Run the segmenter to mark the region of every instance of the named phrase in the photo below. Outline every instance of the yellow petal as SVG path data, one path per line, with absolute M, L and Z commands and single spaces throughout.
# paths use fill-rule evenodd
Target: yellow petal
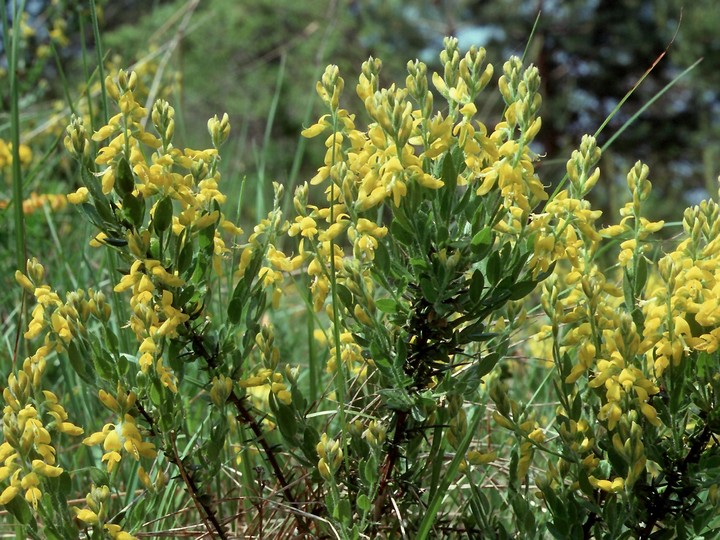
M 82 441 L 84 445 L 92 446 L 103 443 L 106 438 L 106 434 L 101 432 L 97 432 L 88 437 L 87 437 Z
M 89 509 L 85 509 L 79 510 L 75 509 L 77 519 L 86 523 L 92 524 L 97 523 L 99 519 L 96 513 Z
M 0 505 L 5 505 L 15 498 L 19 490 L 16 486 L 8 486 L 0 495 Z
M 103 448 L 107 451 L 117 451 L 121 450 L 122 446 L 121 441 L 119 435 L 116 430 L 112 430 L 108 432 L 108 433 L 104 441 Z

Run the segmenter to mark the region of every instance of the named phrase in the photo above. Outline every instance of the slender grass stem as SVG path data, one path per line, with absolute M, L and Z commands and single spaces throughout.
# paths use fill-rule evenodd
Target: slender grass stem
M 101 90 L 101 104 L 104 124 L 107 124 L 109 117 L 109 112 L 107 95 L 107 91 L 103 83 L 105 79 L 103 59 L 104 59 L 102 44 L 97 16 L 96 4 L 95 0 L 89 0 L 90 6 L 90 11 L 97 58 L 97 67 Z
M 20 35 L 21 14 L 25 7 L 25 0 L 20 1 L 14 0 L 13 5 L 13 18 L 12 37 L 10 42 L 9 67 L 10 96 L 10 115 L 12 150 L 12 170 L 13 212 L 15 227 L 16 268 L 21 272 L 26 271 L 27 249 L 25 222 L 25 217 L 23 211 L 23 181 L 20 157 L 20 135 L 18 54 Z M 22 306 L 20 322 L 17 327 L 17 334 L 14 354 L 16 363 L 18 356 L 22 355 L 20 335 L 22 330 L 22 322 L 26 316 L 25 300 L 26 294 L 23 289 L 21 302 Z M 7 17 L 4 11 L 2 18 L 4 36 L 10 36 Z
M 20 155 L 20 129 L 19 106 L 19 94 L 18 51 L 20 35 L 20 15 L 24 10 L 24 0 L 18 4 L 17 0 L 13 3 L 13 24 L 9 65 L 10 99 L 10 117 L 12 148 L 12 176 L 14 212 L 16 231 L 15 237 L 17 270 L 25 271 L 26 249 L 25 226 L 23 208 L 23 182 Z M 7 18 L 3 15 L 3 29 L 5 37 L 11 34 L 7 24 Z

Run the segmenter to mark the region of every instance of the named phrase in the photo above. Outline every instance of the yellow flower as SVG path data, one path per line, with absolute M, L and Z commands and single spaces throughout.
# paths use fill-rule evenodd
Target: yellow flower
M 14 485 L 11 485 L 5 488 L 0 496 L 0 505 L 6 505 L 15 498 L 19 491 L 18 487 Z
M 49 477 L 57 477 L 61 475 L 64 471 L 61 467 L 57 467 L 47 464 L 41 460 L 32 460 L 32 470 L 44 476 Z
M 300 135 L 306 138 L 312 138 L 317 136 L 324 132 L 331 125 L 328 119 L 329 115 L 325 114 L 318 121 L 318 122 L 303 130 Z
M 299 216 L 296 219 L 296 223 L 292 225 L 288 231 L 288 236 L 294 236 L 298 234 L 306 238 L 312 239 L 318 232 L 316 220 L 308 216 L 305 217 Z
M 589 476 L 589 480 L 592 486 L 607 492 L 616 493 L 623 490 L 624 486 L 624 478 L 618 477 L 611 481 L 609 480 L 599 480 L 593 476 Z
M 88 201 L 89 197 L 89 190 L 85 187 L 81 187 L 76 191 L 67 195 L 67 200 L 72 204 L 77 205 L 82 204 Z
M 137 540 L 136 537 L 126 532 L 122 531 L 121 526 L 114 524 L 105 524 L 104 528 L 108 533 L 113 540 Z
M 101 462 L 107 462 L 107 470 L 109 474 L 114 470 L 116 465 L 121 461 L 121 455 L 115 451 L 110 452 L 106 453 L 102 456 Z
M 108 472 L 112 471 L 121 460 L 123 452 L 130 454 L 137 462 L 142 457 L 153 458 L 157 455 L 153 444 L 142 440 L 142 437 L 135 423 L 135 419 L 130 414 L 125 414 L 122 420 L 118 425 L 106 423 L 101 432 L 97 432 L 83 440 L 83 444 L 90 446 L 102 444 L 105 451 L 102 457 L 102 461 L 107 463 Z
M 84 509 L 72 508 L 75 512 L 77 519 L 84 522 L 89 524 L 93 524 L 98 523 L 99 519 L 98 515 L 90 509 Z

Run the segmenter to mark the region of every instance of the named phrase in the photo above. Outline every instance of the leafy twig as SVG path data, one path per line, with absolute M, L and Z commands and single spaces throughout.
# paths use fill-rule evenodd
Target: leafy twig
M 169 435 L 171 446 L 170 448 L 172 461 L 178 469 L 183 480 L 209 534 L 214 537 L 213 528 L 222 540 L 227 540 L 227 537 L 212 508 L 204 502 L 202 498 L 198 496 L 198 488 L 191 476 L 187 473 L 177 450 L 176 441 L 176 435 L 174 431 L 170 431 Z M 142 405 L 142 404 L 136 401 L 136 406 L 139 412 L 148 423 L 152 434 L 156 436 L 155 423 L 152 417 Z

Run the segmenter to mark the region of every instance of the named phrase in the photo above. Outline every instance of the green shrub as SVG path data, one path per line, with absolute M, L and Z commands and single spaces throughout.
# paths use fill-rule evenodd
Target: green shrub
M 505 63 L 497 84 L 506 107 L 501 121 L 490 128 L 477 118 L 477 100 L 494 75 L 481 48 L 461 55 L 455 39 L 447 39 L 440 57 L 445 71 L 430 78 L 443 104 L 436 106 L 424 63 L 409 61 L 406 87 L 379 85 L 380 60 L 364 62 L 356 91 L 371 122 L 360 128 L 343 95 L 344 82 L 336 66 L 328 66 L 316 89 L 327 112 L 302 135 L 324 138 L 325 158 L 314 177 L 294 191 L 292 216 L 281 213 L 284 188 L 276 183 L 273 209 L 246 236 L 231 216 L 219 173 L 220 147 L 231 131 L 227 115 L 207 122 L 212 148 L 197 150 L 174 147 L 175 109 L 161 98 L 147 111 L 135 97 L 139 76 L 123 71 L 105 80 L 105 89 L 117 112 L 92 135 L 79 116 L 68 126 L 65 146 L 76 160 L 83 186 L 67 198 L 97 231 L 90 244 L 109 253 L 97 287 L 56 293 L 35 258 L 15 278 L 35 304 L 24 337 L 31 351 L 10 373 L 4 399 L 0 503 L 14 516 L 17 534 L 33 538 L 133 538 L 132 534 L 184 534 L 333 537 L 463 537 L 650 538 L 707 536 L 718 530 L 719 449 L 718 272 L 718 206 L 712 200 L 685 211 L 681 233 L 665 246 L 652 237 L 664 224 L 643 218 L 650 187 L 647 167 L 638 163 L 628 174 L 629 201 L 618 224 L 599 230 L 587 194 L 599 180 L 599 147 L 587 136 L 568 162 L 567 188 L 549 197 L 536 173 L 532 142 L 541 127 L 538 72 L 514 57 Z M 307 332 L 307 350 L 286 348 L 279 340 Z

